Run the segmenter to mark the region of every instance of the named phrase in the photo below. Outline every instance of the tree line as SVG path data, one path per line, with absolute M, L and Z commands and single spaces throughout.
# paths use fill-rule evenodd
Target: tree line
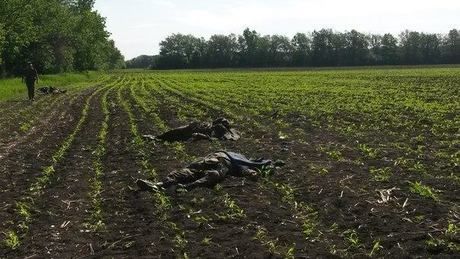
M 460 36 L 458 30 L 452 29 L 446 34 L 423 33 L 414 31 L 404 31 L 396 37 L 391 34 L 365 34 L 354 30 L 347 32 L 336 32 L 330 29 L 324 29 L 307 34 L 298 32 L 292 39 L 281 35 L 261 35 L 254 30 L 246 29 L 242 35 L 213 35 L 207 40 L 192 35 L 174 34 L 168 37 L 160 43 L 160 54 L 156 56 L 142 56 L 128 62 L 128 67 L 150 67 L 160 69 L 246 67 L 279 67 L 342 66 L 385 65 L 453 64 L 460 64 Z
M 114 41 L 109 39 L 110 33 L 106 30 L 105 19 L 93 9 L 95 0 L 0 0 L 0 76 L 19 75 L 27 62 L 33 62 L 40 73 L 57 73 L 71 71 L 78 71 L 120 68 L 124 66 L 124 58 L 115 46 Z

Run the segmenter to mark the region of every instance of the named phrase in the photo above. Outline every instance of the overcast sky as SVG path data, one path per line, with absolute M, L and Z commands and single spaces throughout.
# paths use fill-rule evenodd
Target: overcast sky
M 460 0 L 382 0 L 378 1 L 366 0 L 235 0 L 231 1 L 215 0 L 96 0 L 96 8 L 107 20 L 108 29 L 120 50 L 127 59 L 143 54 L 153 55 L 159 53 L 159 42 L 167 36 L 173 33 L 191 34 L 207 38 L 213 34 L 228 34 L 232 33 L 241 34 L 246 27 L 253 29 L 262 34 L 280 34 L 291 37 L 297 32 L 309 32 L 323 28 L 329 28 L 339 31 L 347 31 L 354 29 L 363 32 L 384 33 L 388 32 L 396 34 L 406 29 L 424 32 L 445 33 L 454 28 L 460 29 Z

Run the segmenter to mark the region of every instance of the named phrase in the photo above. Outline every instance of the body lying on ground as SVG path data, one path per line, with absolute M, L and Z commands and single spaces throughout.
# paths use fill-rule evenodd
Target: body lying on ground
M 61 89 L 50 86 L 45 86 L 47 87 L 41 87 L 37 90 L 43 94 L 58 94 L 65 93 L 68 91 L 66 90 L 61 90 Z
M 193 122 L 188 125 L 173 129 L 162 134 L 158 136 L 144 135 L 145 138 L 151 139 L 171 142 L 193 140 L 207 139 L 209 140 L 213 139 L 228 140 L 238 140 L 240 137 L 239 133 L 234 129 L 231 126 L 228 120 L 224 118 L 220 118 L 215 120 L 211 123 L 204 122 Z
M 162 188 L 167 189 L 171 187 L 177 187 L 189 190 L 198 187 L 212 187 L 221 182 L 228 176 L 247 177 L 252 180 L 257 179 L 259 173 L 264 167 L 273 166 L 280 166 L 284 164 L 281 160 L 274 163 L 270 160 L 262 160 L 264 159 L 252 160 L 248 159 L 243 155 L 237 153 L 224 151 L 218 151 L 196 161 L 192 163 L 185 168 L 169 173 L 167 177 L 160 182 L 155 183 L 145 180 L 138 179 L 136 182 L 140 191 L 156 191 Z

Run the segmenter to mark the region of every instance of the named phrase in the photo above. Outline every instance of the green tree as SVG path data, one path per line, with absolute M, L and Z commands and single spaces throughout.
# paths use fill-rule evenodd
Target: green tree
M 401 56 L 403 64 L 420 64 L 422 60 L 421 43 L 421 35 L 419 32 L 411 31 L 406 30 L 400 34 L 401 54 Z
M 383 35 L 381 42 L 381 51 L 382 61 L 384 65 L 394 65 L 399 63 L 398 48 L 398 40 L 391 34 L 388 33 Z
M 459 64 L 460 62 L 460 34 L 458 30 L 457 29 L 453 29 L 449 31 L 449 32 L 444 38 L 442 45 L 443 57 L 443 62 L 453 64 Z
M 240 56 L 240 64 L 243 66 L 255 66 L 261 62 L 257 60 L 258 49 L 261 44 L 264 43 L 260 41 L 266 42 L 266 39 L 262 40 L 259 34 L 254 30 L 251 31 L 249 28 L 246 28 L 241 36 L 238 37 L 238 41 Z
M 368 63 L 369 52 L 368 45 L 368 41 L 366 35 L 360 33 L 355 30 L 353 30 L 345 34 L 346 45 L 345 46 L 345 57 L 344 64 L 353 66 L 358 65 L 364 65 Z
M 279 35 L 274 35 L 270 37 L 269 58 L 268 65 L 273 66 L 281 66 L 283 67 L 292 65 L 292 60 L 293 46 L 291 45 L 291 41 L 288 37 Z
M 304 33 L 298 33 L 293 37 L 292 42 L 292 46 L 293 50 L 292 57 L 292 61 L 294 66 L 305 66 L 310 65 L 311 59 L 311 39 Z
M 3 47 L 5 40 L 5 34 L 4 27 L 2 23 L 0 23 L 0 64 L 4 63 L 2 61 L 2 53 Z
M 421 36 L 420 41 L 420 45 L 422 58 L 421 62 L 424 64 L 436 64 L 440 62 L 441 60 L 441 53 L 440 48 L 441 42 L 439 37 L 435 34 L 426 34 L 422 33 Z
M 335 65 L 333 57 L 334 57 L 334 47 L 333 43 L 334 41 L 333 36 L 334 38 L 334 33 L 329 29 L 323 29 L 319 31 L 314 31 L 312 34 L 312 59 L 313 65 L 318 66 L 331 66 Z
M 195 37 L 191 35 L 174 34 L 164 39 L 160 44 L 160 53 L 159 66 L 163 68 L 187 68 L 196 67 L 200 65 L 202 61 L 204 55 L 205 47 L 205 43 L 204 39 Z
M 207 43 L 207 62 L 208 66 L 215 67 L 232 67 L 236 65 L 238 61 L 237 50 L 238 52 L 238 44 L 236 36 L 233 34 L 227 36 L 225 35 L 215 35 L 211 36 L 211 37 Z
M 155 64 L 154 56 L 142 55 L 127 61 L 126 62 L 126 67 L 129 68 L 152 68 L 156 65 Z
M 368 36 L 369 46 L 369 60 L 370 64 L 383 64 L 382 45 L 382 38 L 384 38 L 380 35 L 378 35 L 373 34 Z
M 27 61 L 32 61 L 40 72 L 63 72 L 75 69 L 80 70 L 99 69 L 122 66 L 119 53 L 110 39 L 105 27 L 105 19 L 93 10 L 94 1 L 80 0 L 2 0 L 0 11 L 0 21 L 3 38 L 0 50 L 2 74 L 19 74 Z

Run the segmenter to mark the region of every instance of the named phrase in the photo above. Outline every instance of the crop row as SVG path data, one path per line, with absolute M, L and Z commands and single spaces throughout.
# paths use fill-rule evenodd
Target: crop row
M 233 110 L 240 114 L 246 114 L 253 119 L 258 118 L 262 120 L 271 114 L 275 115 L 276 124 L 284 131 L 294 135 L 301 133 L 297 139 L 308 139 L 309 135 L 300 128 L 296 130 L 298 123 L 290 119 L 287 114 L 297 116 L 295 111 L 300 111 L 302 115 L 310 125 L 304 123 L 299 125 L 317 128 L 324 128 L 340 134 L 348 139 L 345 143 L 328 143 L 317 147 L 317 151 L 326 154 L 329 158 L 339 162 L 347 160 L 369 172 L 369 177 L 375 181 L 373 185 L 378 186 L 380 182 L 388 182 L 396 171 L 404 175 L 406 179 L 415 179 L 408 182 L 402 181 L 397 177 L 389 182 L 394 183 L 400 182 L 399 186 L 406 184 L 406 190 L 422 196 L 439 200 L 439 196 L 435 194 L 435 190 L 422 183 L 419 179 L 436 183 L 436 179 L 455 179 L 454 171 L 448 172 L 455 167 L 458 154 L 451 148 L 457 145 L 455 140 L 448 141 L 452 134 L 446 134 L 454 128 L 454 121 L 447 121 L 438 135 L 444 138 L 433 143 L 447 143 L 445 151 L 434 149 L 439 148 L 438 144 L 431 145 L 429 150 L 420 145 L 415 149 L 408 147 L 407 142 L 408 135 L 400 134 L 394 140 L 386 137 L 393 137 L 392 128 L 379 126 L 378 117 L 382 115 L 378 112 L 372 115 L 377 117 L 361 116 L 355 112 L 343 113 L 344 109 L 330 106 L 337 104 L 344 106 L 357 104 L 363 100 L 349 97 L 353 94 L 362 94 L 370 98 L 377 93 L 368 93 L 365 87 L 357 90 L 347 85 L 338 87 L 334 85 L 308 91 L 308 86 L 303 86 L 290 93 L 286 89 L 295 87 L 283 85 L 270 85 L 274 82 L 268 81 L 269 87 L 265 83 L 262 91 L 260 83 L 242 88 L 239 81 L 232 78 L 224 83 L 220 82 L 217 77 L 206 80 L 188 80 L 187 84 L 177 84 L 177 79 L 170 80 L 176 83 L 162 84 L 172 93 L 197 102 L 203 103 L 208 107 L 218 107 Z M 442 121 L 446 113 L 432 112 L 428 109 L 441 109 L 435 106 L 423 109 L 421 113 L 405 121 L 419 122 L 421 117 L 425 116 L 434 121 Z M 319 102 L 325 106 L 313 106 L 298 97 L 318 103 L 315 94 L 321 91 L 326 94 L 333 93 L 332 97 L 336 97 L 342 93 L 346 94 L 340 102 L 331 100 L 331 96 L 327 95 L 321 96 L 324 100 Z M 434 157 L 439 157 L 442 152 L 452 152 L 442 156 L 452 161 L 439 162 L 428 164 L 426 157 L 433 157 L 433 149 L 437 153 Z M 381 144 L 375 145 L 374 141 L 369 142 L 369 136 L 376 135 L 377 130 L 389 144 Z M 357 129 L 349 126 L 344 122 L 354 121 L 349 117 L 351 113 L 360 121 L 354 123 L 363 127 Z M 391 124 L 400 124 L 406 122 L 397 114 L 398 108 L 395 115 Z M 395 90 L 397 95 L 405 94 L 414 86 L 408 86 L 404 91 Z M 327 167 L 319 167 L 317 171 L 323 174 L 329 172 Z M 408 134 L 412 134 L 418 130 L 413 122 L 414 127 L 408 129 Z M 385 166 L 374 166 L 376 159 L 382 161 Z M 418 140 L 420 144 L 427 139 L 421 135 Z M 366 108 L 379 107 L 377 99 L 374 104 Z M 439 171 L 440 164 L 444 164 L 444 172 Z M 336 112 L 343 111 L 336 115 L 332 113 L 325 116 L 330 111 Z M 417 174 L 405 174 L 404 171 L 413 172 Z M 445 108 L 447 114 L 453 108 Z M 314 96 L 305 97 L 305 92 Z M 169 77 L 165 77 L 162 82 L 168 81 Z M 280 109 L 271 111 L 272 106 Z M 399 150 L 395 157 L 393 150 Z M 385 91 L 394 87 L 386 86 Z M 248 85 L 246 76 L 243 81 Z M 324 104 L 325 99 L 331 103 Z M 430 169 L 434 172 L 427 175 Z M 356 154 L 363 158 L 356 158 Z M 442 189 L 444 185 L 438 184 Z M 445 205 L 450 206 L 448 201 Z M 410 98 L 414 97 L 409 93 Z M 416 103 L 412 105 L 421 105 Z
M 104 167 L 103 160 L 106 155 L 107 136 L 108 134 L 110 119 L 110 113 L 109 109 L 108 96 L 114 89 L 118 85 L 123 83 L 123 81 L 115 80 L 112 84 L 108 84 L 109 89 L 105 91 L 102 96 L 100 105 L 101 105 L 104 116 L 101 127 L 98 134 L 98 142 L 93 154 L 93 174 L 90 180 L 89 179 L 90 189 L 89 198 L 91 202 L 91 209 L 87 224 L 87 228 L 96 231 L 101 230 L 105 227 L 104 218 L 104 212 L 102 208 L 102 201 L 101 194 L 103 190 L 103 184 L 101 179 L 104 174 Z
M 164 84 L 155 84 L 163 87 L 153 87 L 150 84 L 150 91 L 155 91 L 154 96 L 159 96 L 164 99 L 166 103 L 170 104 L 170 106 L 187 112 L 186 117 L 196 117 L 196 115 L 205 114 L 206 116 L 206 111 L 198 109 L 196 105 L 190 105 L 189 101 L 184 102 L 166 93 L 162 92 Z M 280 255 L 288 256 L 294 252 L 294 247 L 284 247 L 277 243 L 276 239 L 267 240 L 267 232 L 262 226 L 254 237 L 269 248 L 270 251 Z M 304 228 L 303 233 L 307 235 L 311 235 L 315 226 L 312 222 L 314 213 L 313 214 L 309 207 L 308 215 L 305 214 L 307 206 L 303 203 L 298 202 L 295 206 L 297 211 L 296 216 L 304 215 L 301 217 L 296 217 L 302 219 Z M 268 179 L 264 181 L 266 185 L 264 189 L 271 189 L 280 190 L 281 195 L 285 198 L 285 202 L 290 205 L 294 206 L 294 203 L 292 193 L 289 192 L 290 198 L 286 197 L 286 192 L 282 191 L 288 189 L 289 185 L 276 184 Z M 223 199 L 224 207 L 237 208 L 227 216 L 221 215 L 224 217 L 233 217 L 230 215 L 241 215 L 242 217 L 246 217 L 243 210 L 240 210 L 236 202 L 230 199 L 228 193 L 219 193 L 219 197 L 228 197 Z M 214 149 L 222 149 L 218 142 L 213 142 L 213 146 L 219 146 Z M 262 236 L 261 233 L 265 233 Z
M 381 155 L 380 158 L 386 160 L 384 163 L 390 165 L 386 167 L 380 168 L 371 167 L 369 170 L 376 180 L 388 180 L 394 170 L 406 170 L 410 172 L 412 171 L 420 173 L 422 177 L 430 179 L 435 177 L 438 178 L 447 177 L 438 173 L 435 175 L 426 174 L 428 168 L 424 164 L 421 160 L 428 156 L 425 156 L 426 150 L 422 148 L 415 152 L 415 153 L 410 150 L 404 149 L 405 156 L 394 157 L 392 160 L 388 161 L 388 155 L 390 154 Z M 241 113 L 249 114 L 253 117 L 261 117 L 262 114 L 258 113 L 256 109 L 263 109 L 263 105 L 254 101 L 243 105 L 238 99 L 239 96 L 234 93 L 216 92 L 214 94 L 200 93 L 200 98 L 204 100 L 209 100 L 214 106 L 227 107 L 231 107 Z M 370 144 L 360 144 L 367 140 L 364 139 L 356 138 L 356 131 L 349 131 L 353 134 L 346 134 L 345 137 L 352 138 L 348 145 L 356 145 L 353 143 L 358 143 L 357 148 L 353 147 L 348 147 L 349 149 L 359 151 L 365 155 L 372 156 L 373 160 L 378 157 L 374 157 L 381 152 L 381 148 L 373 148 L 368 145 Z M 343 159 L 341 150 L 333 147 L 331 150 L 319 150 L 325 152 L 337 160 Z M 187 91 L 189 96 L 193 96 L 196 91 L 192 86 L 188 86 L 181 84 L 181 91 Z M 286 131 L 293 129 L 292 125 L 278 118 L 278 125 L 282 127 Z M 240 96 L 256 96 L 256 90 Z M 325 125 L 337 125 L 337 123 L 330 121 Z M 406 158 L 404 157 L 412 153 L 414 158 Z M 454 154 L 452 165 L 456 164 L 455 159 L 456 159 Z M 446 176 L 448 177 L 453 178 L 453 172 Z M 389 166 L 395 167 L 400 167 L 400 169 L 391 169 Z M 179 90 L 173 89 L 176 93 L 181 94 Z M 355 161 L 358 163 L 362 163 L 362 159 Z M 258 100 L 261 98 L 256 98 L 253 100 Z M 393 165 L 389 164 L 391 161 Z
M 139 163 L 145 174 L 145 177 L 154 181 L 158 181 L 158 176 L 155 169 L 149 161 L 150 158 L 147 144 L 142 137 L 139 131 L 136 120 L 136 116 L 133 112 L 129 102 L 126 100 L 126 96 L 122 96 L 122 90 L 129 85 L 127 85 L 118 89 L 118 101 L 128 115 L 129 119 L 131 133 L 133 137 L 133 149 L 137 150 L 141 160 Z M 165 231 L 172 231 L 174 234 L 173 243 L 175 245 L 177 256 L 188 258 L 185 248 L 187 242 L 184 231 L 180 229 L 176 223 L 171 220 L 170 209 L 171 211 L 171 203 L 169 197 L 164 192 L 160 191 L 152 194 L 153 202 L 157 212 L 157 219 L 164 223 Z
M 224 191 L 221 187 L 217 186 L 215 189 L 215 195 L 218 197 L 214 199 L 225 209 L 220 213 L 215 215 L 219 221 L 224 220 L 224 221 L 228 220 L 233 221 L 247 218 L 245 211 L 238 205 L 236 201 L 231 198 L 230 194 Z M 169 95 L 164 95 L 160 93 L 158 88 L 153 89 L 150 85 L 146 88 L 153 94 L 149 97 L 149 101 L 155 97 L 164 99 L 172 108 L 180 110 L 180 114 L 190 117 L 194 116 L 195 120 L 197 115 L 203 114 L 203 111 L 198 111 L 192 108 Z M 278 243 L 275 239 L 270 238 L 270 237 L 265 229 L 264 235 L 260 235 L 259 231 L 254 236 L 255 239 L 260 241 L 271 253 L 284 256 L 285 257 L 292 257 L 294 250 L 293 246 L 288 248 Z M 177 157 L 186 158 L 190 158 L 194 156 L 187 153 L 186 154 L 182 144 L 175 144 L 174 148 Z M 199 222 L 207 222 L 212 221 L 212 215 L 209 216 L 201 214 L 194 219 Z M 221 150 L 222 148 L 219 142 L 212 142 L 215 150 Z M 252 225 L 248 225 L 244 228 L 250 229 Z M 144 88 L 140 88 L 142 92 L 147 90 Z M 186 123 L 183 119 L 182 117 L 181 123 Z M 185 210 L 193 210 L 190 208 L 185 208 Z M 259 226 L 259 230 L 263 228 Z M 151 108 L 143 109 L 148 110 Z
M 255 82 L 248 87 L 229 87 L 225 85 L 208 83 L 206 86 L 211 90 L 204 93 L 200 93 L 200 97 L 218 100 L 224 106 L 229 105 L 256 116 L 277 112 L 282 115 L 291 114 L 295 116 L 299 111 L 314 126 L 328 128 L 356 141 L 360 149 L 364 143 L 381 157 L 392 155 L 384 150 L 399 150 L 402 155 L 393 158 L 393 162 L 402 167 L 401 169 L 424 174 L 429 171 L 436 171 L 437 175 L 444 174 L 450 170 L 439 171 L 439 166 L 444 165 L 452 168 L 457 162 L 459 154 L 455 152 L 455 140 L 449 139 L 449 134 L 444 134 L 459 127 L 458 122 L 444 119 L 455 108 L 457 101 L 452 103 L 444 102 L 444 107 L 439 103 L 429 106 L 420 101 L 404 102 L 398 103 L 402 95 L 407 100 L 414 100 L 419 97 L 432 98 L 438 100 L 442 98 L 425 91 L 421 94 L 409 92 L 414 86 L 408 85 L 401 89 L 397 89 L 389 84 L 379 85 L 379 93 L 372 87 L 366 86 L 364 82 L 359 82 L 363 87 L 354 87 L 342 81 L 343 86 L 312 88 L 308 86 L 304 86 L 301 80 L 298 85 L 279 86 L 283 81 L 278 79 L 264 81 L 264 91 L 261 90 L 260 82 Z M 436 143 L 445 143 L 446 147 L 441 149 L 438 144 L 430 145 L 415 145 L 410 143 L 421 143 L 431 138 L 431 134 L 439 137 Z M 182 89 L 198 92 L 203 87 L 192 84 L 181 84 Z M 429 163 L 423 161 L 436 156 L 436 161 Z M 377 144 L 373 136 L 378 134 L 379 138 Z M 408 106 L 415 106 L 414 110 L 407 109 Z M 369 101 L 372 100 L 371 105 L 364 107 Z M 451 171 L 447 177 L 454 177 Z M 235 80 L 234 84 L 239 85 L 239 81 Z M 381 94 L 385 90 L 389 95 Z M 286 89 L 285 93 L 278 89 Z M 247 100 L 250 95 L 253 99 Z
M 18 219 L 11 228 L 4 233 L 5 237 L 3 241 L 3 245 L 10 249 L 15 249 L 19 247 L 21 239 L 28 233 L 29 225 L 33 219 L 32 217 L 35 205 L 38 200 L 42 195 L 44 191 L 51 183 L 56 172 L 55 170 L 56 166 L 60 163 L 72 145 L 77 135 L 81 130 L 83 125 L 87 119 L 90 107 L 90 103 L 94 96 L 95 96 L 101 91 L 106 88 L 100 88 L 96 90 L 87 98 L 79 119 L 75 127 L 55 152 L 52 156 L 50 164 L 42 169 L 41 175 L 30 185 L 26 194 L 19 200 L 15 202 L 16 206 L 16 216 Z

